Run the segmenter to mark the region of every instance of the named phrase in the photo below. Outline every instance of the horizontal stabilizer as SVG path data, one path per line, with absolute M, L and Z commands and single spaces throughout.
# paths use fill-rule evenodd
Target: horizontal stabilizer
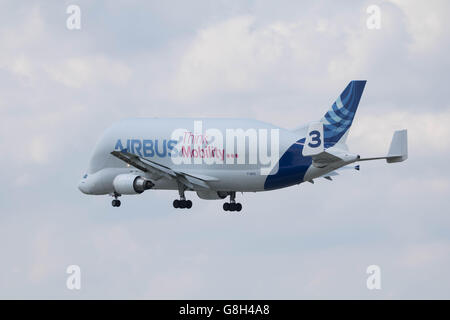
M 355 170 L 359 171 L 360 170 L 360 166 L 359 165 L 353 166 L 354 165 L 350 165 L 342 167 L 341 167 L 333 171 L 327 173 L 321 176 L 319 176 L 319 178 L 321 177 L 331 181 L 333 180 L 332 177 L 340 175 L 339 171 L 340 172 L 344 170 Z
M 387 163 L 391 163 L 402 162 L 408 159 L 408 150 L 407 131 L 406 129 L 402 130 L 395 131 L 393 136 L 389 150 L 387 156 L 381 157 L 362 158 L 357 161 L 364 161 L 375 160 L 386 159 Z
M 323 152 L 317 155 L 312 156 L 314 166 L 319 168 L 323 168 L 334 163 L 341 163 L 343 162 L 348 164 L 357 161 L 359 156 L 351 153 L 345 150 L 338 149 L 338 148 L 333 147 L 323 151 Z

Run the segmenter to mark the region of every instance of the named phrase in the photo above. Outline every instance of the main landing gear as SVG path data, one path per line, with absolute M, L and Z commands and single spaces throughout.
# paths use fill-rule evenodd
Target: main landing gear
M 173 201 L 173 206 L 174 208 L 178 208 L 182 209 L 185 208 L 190 209 L 192 206 L 192 201 L 190 200 L 181 199 L 179 200 L 177 199 Z
M 230 201 L 229 203 L 227 202 L 223 204 L 223 210 L 226 211 L 231 211 L 231 212 L 235 211 L 239 212 L 242 210 L 242 206 L 241 203 L 236 203 L 235 198 L 236 194 L 235 192 L 231 192 L 230 195 Z
M 185 188 L 183 185 L 179 184 L 178 188 L 179 192 L 180 200 L 177 199 L 173 201 L 173 207 L 177 209 L 182 209 L 186 208 L 188 209 L 192 208 L 192 204 L 193 204 L 191 200 L 186 200 L 185 195 Z
M 120 195 L 116 193 L 112 196 L 116 199 L 112 200 L 112 206 L 115 207 L 120 207 L 121 203 L 120 199 L 119 201 L 118 198 Z

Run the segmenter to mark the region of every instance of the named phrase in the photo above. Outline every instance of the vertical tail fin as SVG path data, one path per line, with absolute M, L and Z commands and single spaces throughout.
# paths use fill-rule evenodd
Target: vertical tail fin
M 325 147 L 331 147 L 340 142 L 345 143 L 348 131 L 352 123 L 364 89 L 366 82 L 365 80 L 352 80 L 347 86 L 341 94 L 333 104 L 329 111 L 324 116 L 320 121 L 324 124 L 324 131 Z

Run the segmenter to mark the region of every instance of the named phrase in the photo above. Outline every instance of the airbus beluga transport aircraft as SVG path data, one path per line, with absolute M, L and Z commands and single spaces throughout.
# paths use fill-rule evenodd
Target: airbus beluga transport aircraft
M 314 183 L 314 179 L 323 178 L 330 180 L 344 169 L 359 169 L 358 162 L 372 160 L 385 159 L 388 164 L 407 160 L 407 130 L 395 131 L 387 154 L 379 157 L 364 158 L 348 150 L 346 140 L 364 89 L 366 81 L 355 80 L 350 82 L 331 107 L 320 120 L 311 122 L 294 130 L 288 130 L 264 122 L 247 119 L 174 119 L 147 118 L 122 120 L 106 130 L 98 142 L 91 157 L 88 171 L 83 177 L 78 186 L 83 193 L 91 195 L 109 195 L 113 197 L 112 205 L 118 208 L 121 204 L 119 197 L 123 195 L 135 195 L 151 189 L 176 190 L 180 197 L 172 202 L 175 208 L 192 208 L 192 201 L 186 199 L 186 191 L 193 191 L 202 199 L 212 200 L 230 198 L 223 205 L 224 211 L 241 211 L 242 205 L 236 201 L 236 193 L 267 191 L 284 188 L 306 182 Z

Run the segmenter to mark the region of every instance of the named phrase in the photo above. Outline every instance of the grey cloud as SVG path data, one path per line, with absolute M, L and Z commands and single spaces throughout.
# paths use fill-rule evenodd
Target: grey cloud
M 65 8 L 71 1 L 43 5 L 41 1 L 22 2 L 4 1 L 0 6 L 0 142 L 6 154 L 1 160 L 3 184 L 0 188 L 0 254 L 0 298 L 384 298 L 448 298 L 450 277 L 444 272 L 450 266 L 448 229 L 450 222 L 447 214 L 449 186 L 447 132 L 441 119 L 447 119 L 449 106 L 447 97 L 449 36 L 445 27 L 444 2 L 430 2 L 420 10 L 413 10 L 419 3 L 380 2 L 384 23 L 378 32 L 365 29 L 366 8 L 369 3 L 354 2 L 344 5 L 329 1 L 308 2 L 234 1 L 155 2 L 121 1 L 77 1 L 83 13 L 82 31 L 67 31 Z M 405 164 L 388 166 L 384 163 L 363 164 L 361 172 L 346 172 L 333 181 L 320 181 L 266 194 L 243 194 L 245 215 L 224 215 L 220 202 L 195 201 L 192 213 L 184 214 L 170 208 L 175 192 L 150 192 L 138 197 L 127 197 L 120 211 L 111 209 L 109 197 L 85 197 L 75 187 L 85 169 L 96 139 L 109 124 L 121 118 L 139 116 L 215 116 L 252 117 L 290 127 L 321 117 L 350 79 L 358 77 L 369 79 L 349 144 L 366 153 L 383 151 L 396 124 L 410 126 L 410 158 Z M 213 62 L 204 66 L 204 74 L 192 74 L 199 82 L 198 92 L 187 100 L 176 98 L 176 82 L 186 58 L 197 45 L 206 50 Z M 373 292 L 365 289 L 366 266 L 377 263 L 382 267 L 383 291 Z M 82 291 L 74 292 L 65 289 L 66 266 L 78 263 L 82 269 Z M 238 39 L 254 41 L 248 50 L 213 51 L 216 45 L 239 44 Z M 249 25 L 231 30 L 225 39 L 223 30 L 242 16 L 253 19 Z M 234 70 L 242 72 L 253 85 L 238 86 L 233 81 Z M 208 73 L 225 65 L 232 71 L 229 82 L 222 83 L 221 74 Z M 436 27 L 414 21 L 429 13 L 437 19 Z M 268 62 L 260 52 L 280 48 Z M 436 32 L 429 42 L 423 42 L 422 31 Z M 268 63 L 254 65 L 243 63 L 252 59 Z M 205 86 L 209 76 L 219 86 Z M 444 141 L 442 148 L 433 140 Z

